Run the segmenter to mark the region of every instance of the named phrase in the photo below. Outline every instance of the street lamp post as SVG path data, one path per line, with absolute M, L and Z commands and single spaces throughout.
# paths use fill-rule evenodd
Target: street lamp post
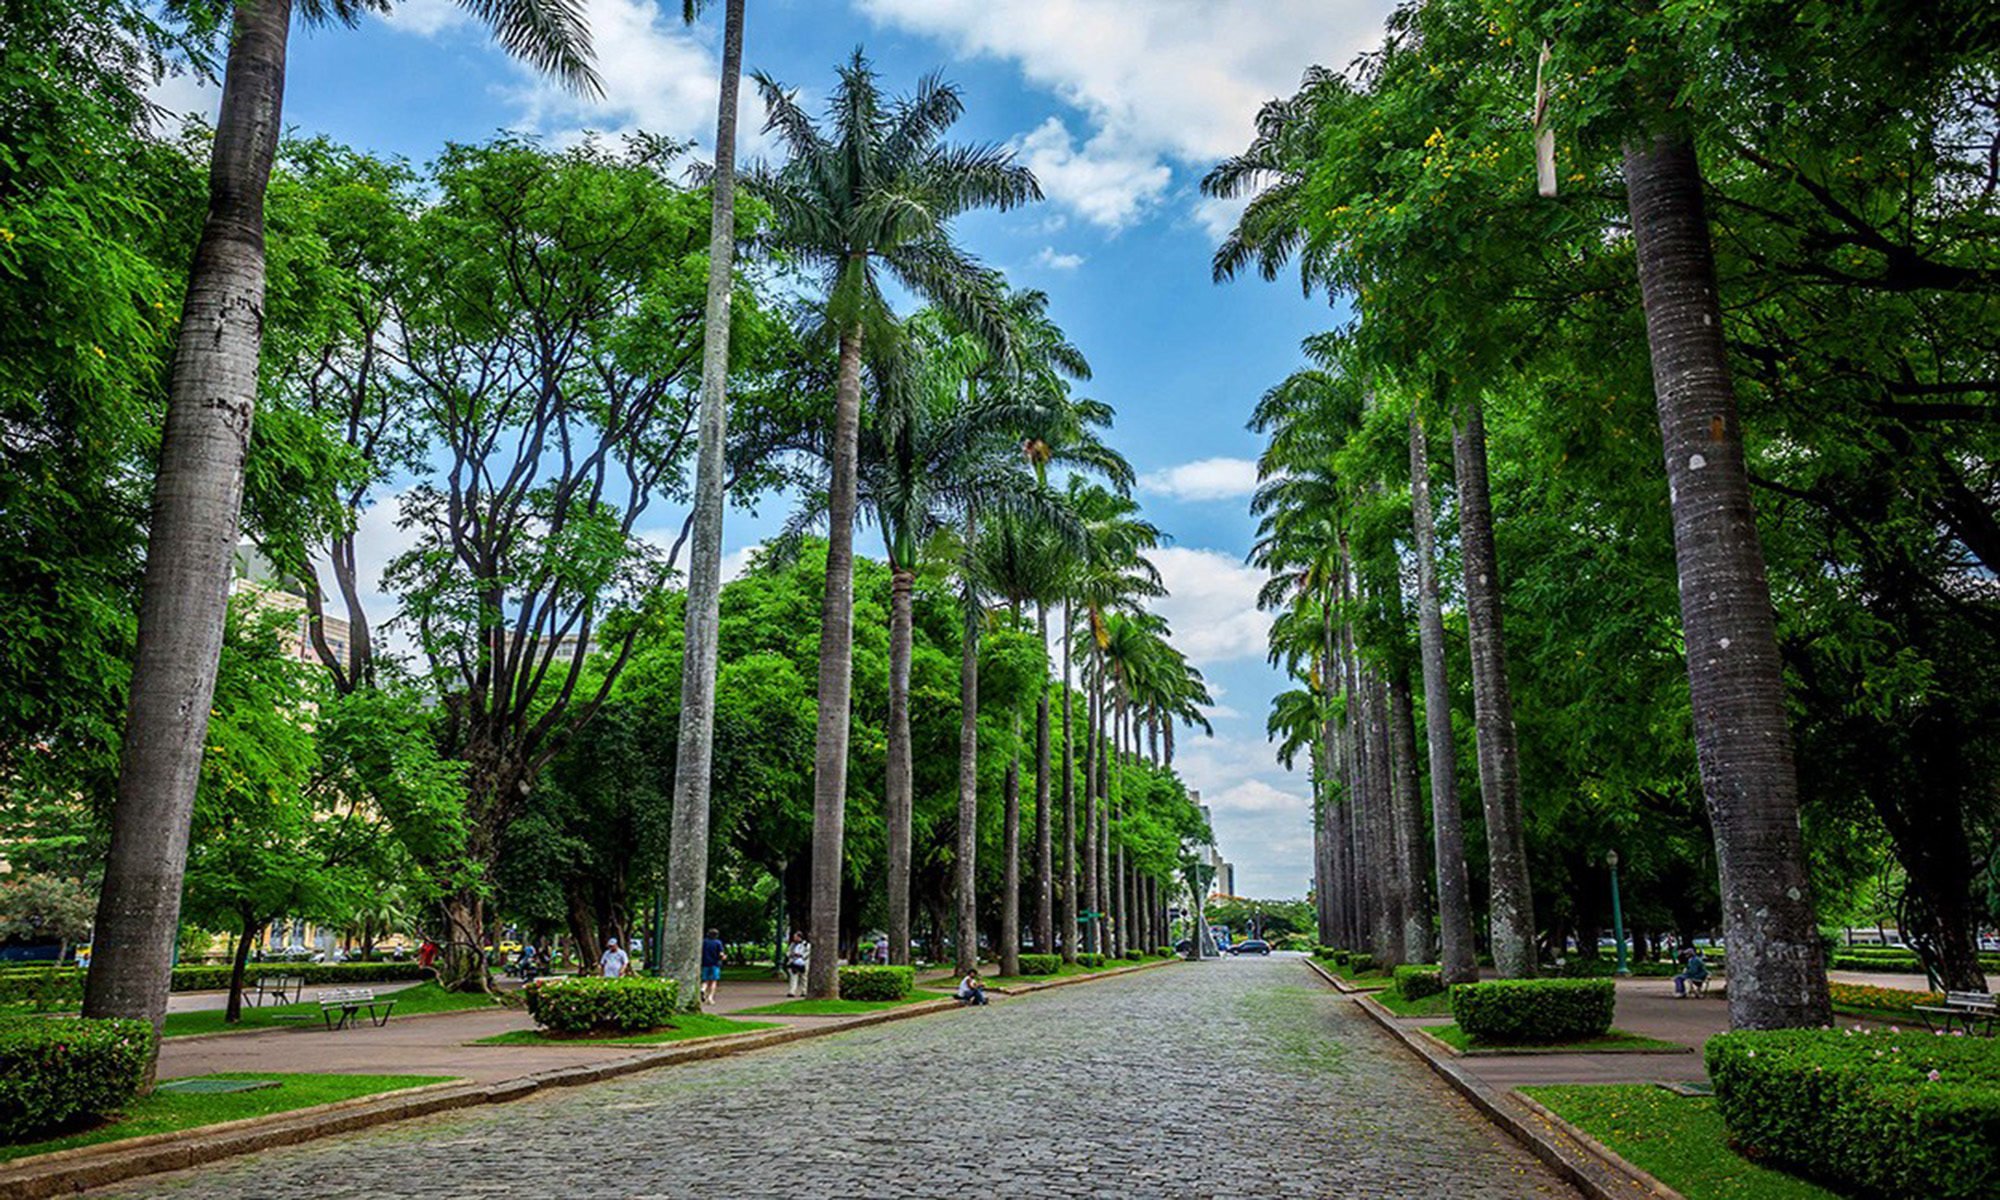
M 1606 860 L 1610 870 L 1616 960 L 1615 973 L 1619 976 L 1629 976 L 1631 972 L 1627 960 L 1626 937 L 1623 923 L 1618 874 L 1618 854 L 1614 849 L 1607 853 Z

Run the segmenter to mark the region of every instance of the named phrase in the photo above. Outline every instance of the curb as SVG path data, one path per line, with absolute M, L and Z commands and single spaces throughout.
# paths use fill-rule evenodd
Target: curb
M 489 1084 L 439 1083 L 264 1116 L 35 1155 L 0 1167 L 0 1200 L 46 1200 L 143 1176 L 185 1169 L 248 1153 L 306 1142 L 402 1120 L 525 1098 L 546 1089 L 578 1086 L 679 1063 L 718 1058 L 960 1008 L 957 1000 L 945 997 L 858 1015 L 839 1024 L 791 1026 L 700 1040 L 601 1062 L 547 1070 Z M 1125 974 L 1178 961 L 1169 959 L 1022 987 L 1033 990 Z
M 1427 1050 L 1424 1035 L 1396 1024 L 1396 1018 L 1376 1003 L 1357 1001 L 1356 1007 L 1426 1064 L 1458 1094 L 1589 1200 L 1634 1200 L 1639 1197 L 1680 1200 L 1679 1195 L 1602 1146 L 1576 1137 L 1567 1123 L 1538 1105 L 1531 1108 L 1518 1093 L 1503 1094 L 1462 1070 L 1446 1057 Z

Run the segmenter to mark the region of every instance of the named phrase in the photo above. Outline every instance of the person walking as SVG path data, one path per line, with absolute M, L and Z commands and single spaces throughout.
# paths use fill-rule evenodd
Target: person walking
M 606 948 L 600 958 L 600 972 L 603 978 L 616 979 L 624 976 L 629 966 L 629 956 L 620 946 L 619 940 L 615 937 L 606 939 Z
M 726 949 L 716 929 L 709 929 L 702 944 L 701 965 L 700 1002 L 704 1005 L 714 1004 L 722 975 L 722 968 L 726 958 Z
M 785 968 L 787 975 L 787 997 L 803 996 L 806 991 L 806 976 L 810 961 L 811 945 L 803 933 L 794 931 L 787 946 Z

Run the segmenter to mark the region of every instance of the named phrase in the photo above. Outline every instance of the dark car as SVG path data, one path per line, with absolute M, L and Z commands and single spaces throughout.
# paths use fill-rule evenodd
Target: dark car
M 1267 942 L 1259 939 L 1250 939 L 1233 944 L 1228 951 L 1234 955 L 1252 954 L 1267 955 L 1271 952 L 1271 948 Z

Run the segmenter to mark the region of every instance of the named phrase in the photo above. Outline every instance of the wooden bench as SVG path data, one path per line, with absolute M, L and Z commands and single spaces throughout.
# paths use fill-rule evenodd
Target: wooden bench
M 1914 1005 L 1929 1029 L 1949 1031 L 1962 1026 L 1966 1033 L 1983 1033 L 1990 1038 L 2000 1026 L 2000 1006 L 1992 992 L 1947 992 L 1944 1005 Z
M 251 993 L 253 1006 L 260 1006 L 267 997 L 275 1004 L 297 1003 L 302 999 L 304 978 L 297 975 L 260 975 L 253 980 Z
M 324 991 L 317 996 L 328 1031 L 359 1025 L 359 1014 L 365 1011 L 375 1027 L 386 1025 L 396 1003 L 395 999 L 378 999 L 372 989 L 355 988 Z

